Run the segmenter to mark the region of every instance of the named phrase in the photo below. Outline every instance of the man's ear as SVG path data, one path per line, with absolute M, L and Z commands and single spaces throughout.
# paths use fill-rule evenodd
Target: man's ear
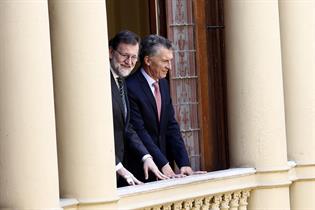
M 144 59 L 144 63 L 148 66 L 150 66 L 151 62 L 150 58 L 148 57 L 150 56 L 145 56 Z

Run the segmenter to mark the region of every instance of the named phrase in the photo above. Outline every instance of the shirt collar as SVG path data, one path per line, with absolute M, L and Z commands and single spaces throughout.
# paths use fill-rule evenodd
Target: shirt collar
M 118 76 L 119 77 L 112 68 L 111 66 L 110 69 L 115 80 L 117 80 Z
M 154 85 L 152 84 L 158 81 L 157 79 L 157 81 L 155 80 L 147 74 L 143 68 L 141 68 L 141 72 L 147 81 L 150 86 Z
M 111 66 L 110 69 L 110 70 L 114 78 L 116 84 L 119 88 L 118 80 L 117 80 L 119 77 L 112 68 Z

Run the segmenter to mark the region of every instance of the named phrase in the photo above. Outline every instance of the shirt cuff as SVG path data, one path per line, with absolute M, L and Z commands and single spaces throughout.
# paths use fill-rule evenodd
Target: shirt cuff
M 116 166 L 116 171 L 117 171 L 122 168 L 123 168 L 123 166 L 121 162 L 119 162 Z
M 151 158 L 153 157 L 149 154 L 147 154 L 143 156 L 142 159 L 143 163 L 146 159 Z

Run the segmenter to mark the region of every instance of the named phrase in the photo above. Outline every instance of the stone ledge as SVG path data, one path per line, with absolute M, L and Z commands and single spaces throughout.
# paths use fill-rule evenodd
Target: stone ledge
M 255 175 L 256 171 L 252 168 L 236 168 L 226 170 L 211 172 L 201 175 L 195 175 L 177 179 L 165 180 L 149 183 L 143 185 L 119 188 L 117 193 L 120 197 L 118 204 L 119 209 L 137 209 L 163 204 L 186 201 L 203 197 L 208 197 L 214 195 L 221 195 L 225 193 L 230 193 L 253 189 L 257 186 Z
M 235 169 L 230 169 L 211 172 L 208 172 L 207 174 L 187 176 L 187 177 L 175 179 L 163 180 L 158 181 L 144 184 L 145 185 L 130 186 L 119 188 L 118 189 L 118 196 L 122 197 L 127 196 L 134 194 L 156 191 L 162 191 L 167 188 L 171 188 L 176 187 L 183 185 L 194 184 L 206 181 L 212 181 L 226 179 L 230 179 L 234 177 L 238 177 L 242 176 L 255 174 L 255 172 L 256 172 L 254 168 L 233 168 Z

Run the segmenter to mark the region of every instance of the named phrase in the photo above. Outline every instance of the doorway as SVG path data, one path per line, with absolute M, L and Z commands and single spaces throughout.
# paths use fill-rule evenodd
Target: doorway
M 175 46 L 172 70 L 168 76 L 171 95 L 175 111 L 175 116 L 179 124 L 184 141 L 194 170 L 204 170 L 211 171 L 229 168 L 228 150 L 227 119 L 225 95 L 224 50 L 224 41 L 223 2 L 220 0 L 143 0 L 134 0 L 130 1 L 120 0 L 106 0 L 108 28 L 108 34 L 109 38 L 121 30 L 126 29 L 133 31 L 142 37 L 152 33 L 164 36 L 171 40 Z
M 134 0 L 130 1 L 122 0 L 106 0 L 107 15 L 108 31 L 108 35 L 109 39 L 113 37 L 116 33 L 122 30 L 129 30 L 135 32 L 142 37 L 150 33 L 150 29 L 149 8 L 149 0 Z

